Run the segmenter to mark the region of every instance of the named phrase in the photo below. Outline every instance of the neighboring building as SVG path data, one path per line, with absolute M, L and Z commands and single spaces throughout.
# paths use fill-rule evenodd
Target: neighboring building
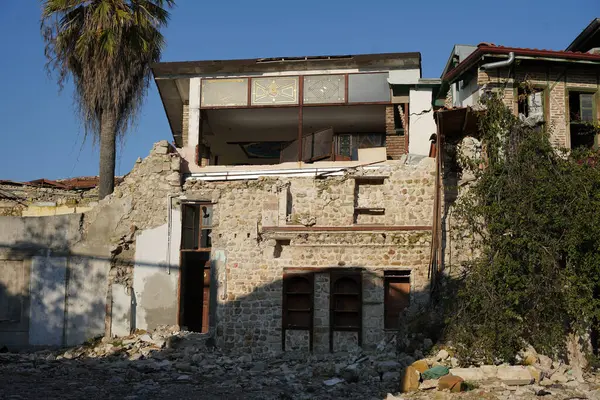
M 544 50 L 498 46 L 486 43 L 477 46 L 455 45 L 442 74 L 442 85 L 438 96 L 446 96 L 445 108 L 437 112 L 436 119 L 444 152 L 443 167 L 444 202 L 441 221 L 434 224 L 434 231 L 442 231 L 444 253 L 443 266 L 458 265 L 472 258 L 472 245 L 463 241 L 462 234 L 453 227 L 458 226 L 452 211 L 455 201 L 474 178 L 471 174 L 459 172 L 453 154 L 458 149 L 457 144 L 461 141 L 461 151 L 467 152 L 462 156 L 474 156 L 482 150 L 478 139 L 478 116 L 485 111 L 481 107 L 480 100 L 484 93 L 496 92 L 507 107 L 522 120 L 531 125 L 549 129 L 551 142 L 558 148 L 572 149 L 579 147 L 597 149 L 599 145 L 598 124 L 600 117 L 600 19 L 594 19 L 566 50 Z
M 96 205 L 98 200 L 97 192 L 98 176 L 94 177 L 79 177 L 55 180 L 39 179 L 26 182 L 18 182 L 7 180 L 0 180 L 0 216 L 45 216 L 81 213 L 88 211 Z M 123 178 L 115 178 L 115 184 L 121 182 Z
M 590 148 L 598 146 L 597 130 L 592 125 L 598 122 L 600 115 L 599 91 L 600 87 L 600 47 L 599 20 L 595 19 L 565 51 L 505 47 L 484 43 L 475 46 L 456 45 L 442 74 L 443 90 L 448 90 L 446 105 L 450 107 L 459 107 L 476 106 L 483 93 L 490 91 L 499 93 L 504 102 L 521 119 L 544 125 L 551 130 L 551 140 L 556 147 L 573 148 L 582 146 Z
M 411 304 L 415 310 L 428 302 L 430 286 L 431 229 L 436 182 L 434 158 L 429 158 L 436 130 L 432 94 L 439 89 L 440 81 L 421 79 L 420 53 L 385 54 L 163 63 L 152 66 L 155 78 L 168 117 L 177 151 L 181 154 L 184 191 L 179 197 L 181 214 L 174 209 L 171 247 L 179 249 L 179 279 L 165 285 L 161 296 L 176 306 L 167 314 L 161 305 L 138 302 L 136 328 L 151 328 L 158 323 L 178 323 L 195 331 L 214 332 L 220 345 L 263 351 L 278 351 L 285 349 L 347 350 L 356 346 L 373 348 L 399 327 L 400 313 Z M 134 289 L 137 299 L 143 298 L 149 282 L 164 272 L 138 265 L 134 266 Z M 146 246 L 140 243 L 140 236 L 136 245 L 136 260 Z

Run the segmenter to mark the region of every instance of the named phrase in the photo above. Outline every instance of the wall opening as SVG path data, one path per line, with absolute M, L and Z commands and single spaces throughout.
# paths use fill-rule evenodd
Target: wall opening
M 182 240 L 179 291 L 179 325 L 192 331 L 205 333 L 209 331 L 210 315 L 211 265 L 210 261 L 212 222 L 212 205 L 207 203 L 182 204 Z
M 574 149 L 579 147 L 590 148 L 597 146 L 597 137 L 593 124 L 596 118 L 594 113 L 595 108 L 594 93 L 570 91 L 568 96 L 569 108 L 569 124 L 571 148 Z
M 385 316 L 384 323 L 384 328 L 386 329 L 395 330 L 400 328 L 400 315 L 410 304 L 410 271 L 384 271 L 384 312 Z

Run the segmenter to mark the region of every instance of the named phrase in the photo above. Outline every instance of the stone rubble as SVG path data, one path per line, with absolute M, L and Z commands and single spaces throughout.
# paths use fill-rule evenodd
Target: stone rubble
M 211 399 L 232 398 L 255 399 L 448 399 L 532 399 L 540 397 L 547 399 L 600 399 L 600 376 L 587 373 L 581 383 L 568 365 L 550 362 L 540 355 L 527 366 L 491 365 L 465 368 L 453 367 L 459 362 L 451 356 L 452 350 L 442 349 L 426 359 L 416 360 L 405 354 L 396 354 L 385 351 L 369 354 L 354 352 L 329 354 L 292 352 L 258 355 L 232 351 L 226 353 L 213 347 L 206 335 L 178 330 L 177 326 L 161 326 L 151 333 L 141 330 L 127 337 L 95 339 L 82 346 L 60 350 L 44 350 L 31 353 L 0 353 L 0 398 L 20 399 L 46 397 L 77 398 L 108 398 L 141 399 L 152 398 Z M 438 378 L 423 380 L 428 373 Z

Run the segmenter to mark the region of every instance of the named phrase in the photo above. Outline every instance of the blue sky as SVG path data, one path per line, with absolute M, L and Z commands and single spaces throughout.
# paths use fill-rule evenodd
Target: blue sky
M 488 42 L 510 46 L 564 49 L 592 19 L 600 16 L 600 2 L 596 0 L 504 0 L 492 2 L 479 0 L 447 1 L 372 0 L 368 2 L 353 0 L 308 0 L 297 2 L 256 0 L 252 1 L 221 1 L 177 0 L 177 6 L 172 12 L 170 24 L 164 33 L 167 41 L 163 61 L 341 54 L 417 51 L 422 53 L 423 77 L 439 77 L 454 44 L 473 44 Z M 43 44 L 39 30 L 40 2 L 36 0 L 3 1 L 0 13 L 0 75 L 2 79 L 0 102 L 0 131 L 3 153 L 0 157 L 0 179 L 29 180 L 45 177 L 50 179 L 86 175 L 96 175 L 98 170 L 98 149 L 91 138 L 85 139 L 72 102 L 72 86 L 67 86 L 60 94 L 54 80 L 44 70 Z M 130 170 L 137 157 L 145 157 L 154 142 L 163 139 L 171 140 L 170 130 L 154 83 L 149 91 L 137 125 L 129 131 L 126 140 L 118 146 L 117 174 L 125 174 Z

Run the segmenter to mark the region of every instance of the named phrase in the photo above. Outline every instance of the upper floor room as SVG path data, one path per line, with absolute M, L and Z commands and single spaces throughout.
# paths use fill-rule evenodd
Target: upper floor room
M 442 93 L 447 93 L 446 107 L 477 107 L 482 95 L 487 92 L 496 92 L 510 109 L 521 119 L 531 124 L 543 126 L 550 130 L 552 143 L 557 147 L 570 148 L 598 148 L 600 143 L 597 126 L 600 119 L 600 19 L 594 19 L 566 50 L 545 50 L 499 46 L 483 42 L 477 46 L 455 45 L 442 74 Z
M 330 165 L 336 166 L 399 159 L 408 152 L 429 156 L 432 136 L 436 130 L 433 114 L 433 93 L 439 91 L 440 80 L 421 79 L 421 53 L 387 53 L 375 54 L 209 61 L 169 62 L 155 64 L 152 69 L 167 116 L 175 144 L 184 159 L 184 172 L 192 173 L 234 166 L 243 167 L 273 165 L 300 168 Z

